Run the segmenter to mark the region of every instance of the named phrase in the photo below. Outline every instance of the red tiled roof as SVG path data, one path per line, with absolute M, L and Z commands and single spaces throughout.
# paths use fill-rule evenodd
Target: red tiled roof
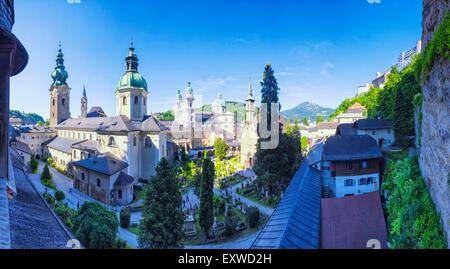
M 387 232 L 379 191 L 373 192 L 353 197 L 321 199 L 321 249 L 366 249 L 368 241 L 372 239 L 379 240 L 383 249 L 387 249 Z

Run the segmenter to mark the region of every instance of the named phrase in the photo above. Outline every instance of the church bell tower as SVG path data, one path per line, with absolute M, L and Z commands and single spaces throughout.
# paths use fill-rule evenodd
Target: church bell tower
M 49 90 L 50 92 L 50 127 L 54 127 L 66 120 L 70 118 L 70 89 L 67 83 L 68 74 L 65 69 L 64 62 L 64 57 L 60 43 L 56 61 L 56 66 L 54 71 L 51 76 L 53 80 L 53 82 Z

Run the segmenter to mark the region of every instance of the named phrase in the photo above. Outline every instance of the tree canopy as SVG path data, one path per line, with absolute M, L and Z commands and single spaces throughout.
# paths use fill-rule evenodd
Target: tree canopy
M 116 247 L 116 235 L 119 224 L 116 214 L 97 203 L 86 202 L 82 205 L 74 219 L 73 224 L 73 230 L 76 237 L 81 243 L 85 247 L 89 249 L 112 249 Z
M 174 171 L 170 166 L 167 160 L 163 157 L 156 168 L 156 175 L 152 177 L 145 190 L 145 197 L 143 207 L 142 218 L 140 226 L 139 241 L 140 248 L 153 249 L 180 248 L 183 235 L 184 214 L 182 210 L 182 194 Z
M 214 186 L 214 175 L 215 173 L 214 168 L 214 164 L 208 157 L 203 159 L 201 180 L 200 189 L 200 201 L 199 222 L 202 229 L 206 236 L 209 236 L 212 226 L 214 222 L 214 209 L 213 200 L 214 194 L 213 190 Z

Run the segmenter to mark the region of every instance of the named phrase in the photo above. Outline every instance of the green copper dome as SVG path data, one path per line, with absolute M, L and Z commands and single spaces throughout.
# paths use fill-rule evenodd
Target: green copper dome
M 57 56 L 55 69 L 51 75 L 53 82 L 52 86 L 58 86 L 67 85 L 68 72 L 65 70 L 63 54 L 62 52 L 61 45 L 59 45 L 58 55 Z
M 145 79 L 141 75 L 138 71 L 138 58 L 134 51 L 133 43 L 129 49 L 129 52 L 126 58 L 126 67 L 127 69 L 124 75 L 120 79 L 117 86 L 117 90 L 133 88 L 143 89 L 147 91 L 147 83 Z

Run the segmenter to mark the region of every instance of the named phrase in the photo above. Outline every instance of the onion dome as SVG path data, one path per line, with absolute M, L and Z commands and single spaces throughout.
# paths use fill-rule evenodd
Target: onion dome
M 187 83 L 187 88 L 186 86 L 185 91 L 186 95 L 192 96 L 193 94 L 193 89 L 191 85 L 191 83 L 189 80 Z
M 129 50 L 128 55 L 125 60 L 126 62 L 126 71 L 124 75 L 120 79 L 117 86 L 117 90 L 126 89 L 132 88 L 143 89 L 147 91 L 147 83 L 145 79 L 141 75 L 138 71 L 138 63 L 139 59 L 135 53 L 134 47 L 132 42 Z
M 61 45 L 60 43 L 56 61 L 56 65 L 55 69 L 51 75 L 53 82 L 52 86 L 60 86 L 64 85 L 68 86 L 66 81 L 68 77 L 68 73 L 65 69 L 64 62 L 64 55 L 62 52 Z

